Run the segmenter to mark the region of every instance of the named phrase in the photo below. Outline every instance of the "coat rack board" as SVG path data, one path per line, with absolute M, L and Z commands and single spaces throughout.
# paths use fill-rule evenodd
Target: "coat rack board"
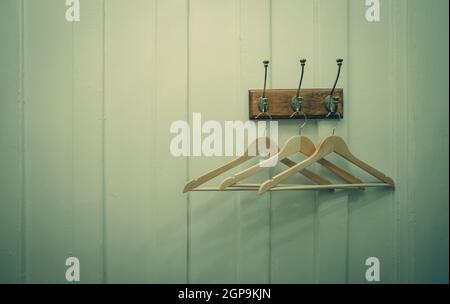
M 266 90 L 266 97 L 268 100 L 268 113 L 271 116 L 265 115 L 260 115 L 261 112 L 259 106 L 260 99 L 263 95 L 263 90 L 249 90 L 249 120 L 267 120 L 272 119 L 276 120 L 291 119 L 304 119 L 304 116 L 300 114 L 293 117 L 292 116 L 294 112 L 291 105 L 293 96 L 296 96 L 297 90 L 287 89 L 275 89 L 271 90 Z M 330 115 L 325 103 L 326 98 L 330 96 L 331 89 L 301 89 L 300 94 L 303 98 L 303 103 L 302 110 L 308 119 L 342 119 L 344 116 L 344 94 L 343 89 L 336 88 L 333 95 L 339 97 L 336 114 Z

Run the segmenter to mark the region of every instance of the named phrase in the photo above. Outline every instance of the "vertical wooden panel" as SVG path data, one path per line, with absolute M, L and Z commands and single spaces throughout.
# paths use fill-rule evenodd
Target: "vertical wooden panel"
M 158 113 L 154 127 L 154 134 L 156 141 L 156 152 L 157 159 L 152 159 L 157 177 L 153 195 L 154 199 L 150 203 L 156 215 L 153 219 L 156 238 L 155 243 L 156 249 L 153 272 L 155 273 L 154 283 L 185 283 L 187 279 L 186 275 L 187 267 L 186 261 L 187 251 L 187 196 L 181 193 L 186 180 L 187 164 L 185 157 L 175 158 L 170 152 L 170 142 L 173 136 L 168 134 L 173 121 L 187 119 L 187 54 L 187 47 L 188 0 L 157 0 L 157 38 L 156 42 L 157 62 L 156 72 L 157 76 L 157 95 L 155 112 Z
M 393 80 L 390 68 L 393 56 L 392 48 L 392 22 L 389 1 L 385 1 L 381 8 L 381 22 L 371 23 L 365 19 L 366 7 L 355 1 L 350 1 L 350 38 L 349 59 L 350 87 L 349 98 L 351 105 L 348 122 L 350 127 L 349 134 L 350 147 L 355 155 L 366 161 L 391 177 L 395 171 L 393 133 L 393 116 L 392 111 L 385 111 L 376 119 L 369 119 L 378 107 L 382 108 L 391 109 L 394 102 L 391 84 Z M 365 276 L 367 268 L 364 263 L 368 257 L 377 257 L 381 263 L 381 282 L 386 283 L 392 283 L 395 276 L 394 272 L 393 243 L 393 192 L 375 189 L 362 192 L 354 192 L 350 194 L 349 209 L 349 283 L 367 283 Z M 365 179 L 370 178 L 364 175 L 358 175 Z
M 155 134 L 162 131 L 156 129 L 155 122 L 156 113 L 155 70 L 155 1 L 139 0 L 131 3 L 124 1 L 112 0 L 106 2 L 105 55 L 105 151 L 107 236 L 107 281 L 112 283 L 117 282 L 150 282 L 154 280 L 152 265 L 155 258 L 155 230 L 152 224 L 154 220 L 152 204 L 154 198 L 154 173 L 156 157 L 155 152 Z
M 56 0 L 45 0 L 41 1 L 25 1 L 25 87 L 26 119 L 25 123 L 26 135 L 26 149 L 27 245 L 27 281 L 32 282 L 65 282 L 65 261 L 73 249 L 73 164 L 73 120 L 72 35 L 72 25 L 65 20 L 64 15 L 65 9 L 64 2 Z
M 74 242 L 74 256 L 78 257 L 82 266 L 81 282 L 86 283 L 98 283 L 102 281 L 103 268 L 102 255 L 103 235 L 102 231 L 103 223 L 102 207 L 103 195 L 102 191 L 103 185 L 103 144 L 103 35 L 103 0 L 93 0 L 82 3 L 82 18 L 80 22 L 74 24 L 74 99 L 73 107 L 74 173 Z
M 272 221 L 271 226 L 272 232 L 271 243 L 272 261 L 271 282 L 276 283 L 309 283 L 314 282 L 314 228 L 315 194 L 311 192 L 292 192 L 266 194 L 272 197 Z M 286 0 L 272 0 L 272 7 L 272 84 L 273 88 L 297 88 L 300 75 L 300 59 L 305 57 L 309 60 L 304 82 L 305 87 L 311 86 L 314 78 L 313 67 L 316 63 L 314 53 L 314 41 L 313 0 L 304 1 Z M 280 122 L 280 142 L 281 146 L 288 138 L 299 134 L 299 121 L 291 122 Z M 315 124 L 310 123 L 303 134 L 314 134 L 316 130 Z M 310 183 L 306 180 L 297 176 L 292 179 L 292 183 Z M 286 168 L 278 167 L 271 173 L 274 174 Z
M 412 160 L 414 165 L 409 169 L 409 181 L 413 194 L 414 218 L 414 281 L 418 283 L 448 283 L 448 262 L 449 251 L 448 247 L 449 193 L 448 183 L 449 175 L 449 131 L 448 127 L 449 99 L 448 87 L 449 75 L 449 49 L 448 38 L 449 2 L 440 0 L 427 2 L 414 0 L 408 2 L 408 80 L 409 96 L 408 94 L 410 117 L 408 127 L 411 133 L 409 146 Z
M 237 111 L 240 106 L 237 102 L 241 96 L 238 90 L 239 86 L 239 1 L 235 0 L 228 1 L 214 0 L 191 0 L 190 4 L 189 81 L 189 112 L 201 113 L 203 121 L 214 120 L 222 122 L 226 120 L 235 120 Z M 192 193 L 190 197 L 190 229 L 189 242 L 190 282 L 216 283 L 221 282 L 235 282 L 237 278 L 237 238 L 239 230 L 237 216 L 237 206 L 239 194 L 227 193 Z M 219 157 L 192 157 L 190 163 L 190 178 L 200 175 L 206 171 L 224 163 L 226 159 Z M 222 179 L 217 178 L 216 183 Z
M 270 17 L 270 0 L 263 1 L 257 0 L 243 0 L 240 7 L 241 11 L 240 16 L 241 23 L 240 30 L 240 50 L 241 54 L 240 61 L 240 84 L 236 118 L 245 121 L 249 119 L 246 114 L 248 111 L 248 89 L 263 87 L 264 71 L 262 61 L 271 58 L 270 45 L 271 30 Z M 270 242 L 270 196 L 258 196 L 253 192 L 240 194 L 239 217 L 240 225 L 238 249 L 238 282 L 249 283 L 267 283 L 270 279 L 270 254 L 269 250 Z M 266 169 L 264 172 L 244 182 L 253 182 L 258 183 L 268 179 L 270 170 Z
M 394 141 L 396 144 L 395 155 L 396 173 L 394 177 L 396 182 L 394 217 L 396 221 L 395 231 L 396 237 L 394 244 L 395 255 L 396 283 L 408 283 L 412 282 L 412 269 L 413 243 L 411 227 L 413 193 L 409 188 L 409 168 L 413 167 L 409 151 L 409 144 L 410 131 L 408 127 L 409 107 L 407 81 L 408 77 L 407 72 L 408 59 L 407 38 L 407 17 L 408 11 L 407 6 L 408 0 L 392 1 L 393 34 L 393 65 L 392 69 L 393 73 L 393 97 L 396 102 L 393 110 L 394 116 L 395 126 Z
M 100 282 L 105 271 L 109 282 L 259 282 L 338 282 L 365 283 L 365 260 L 372 255 L 381 259 L 381 282 L 448 282 L 448 112 L 448 64 L 448 1 L 438 0 L 431 3 L 413 0 L 398 6 L 391 0 L 382 2 L 381 23 L 367 23 L 364 2 L 341 0 L 232 0 L 134 0 L 132 5 L 119 0 L 82 2 L 82 23 L 70 24 L 64 18 L 64 0 L 25 1 L 25 30 L 24 76 L 21 80 L 20 2 L 7 0 L 0 3 L 0 150 L 0 202 L 0 282 L 18 282 L 24 269 L 28 282 L 65 282 L 65 259 L 72 254 L 82 261 L 82 282 Z M 179 194 L 188 171 L 191 178 L 226 161 L 222 158 L 192 158 L 188 169 L 185 158 L 174 159 L 168 152 L 171 136 L 168 131 L 171 122 L 201 111 L 204 120 L 246 120 L 247 89 L 262 86 L 262 59 L 272 59 L 271 84 L 278 89 L 296 87 L 299 74 L 298 58 L 308 58 L 305 86 L 330 86 L 335 77 L 335 57 L 346 58 L 341 84 L 346 90 L 348 114 L 336 133 L 348 139 L 353 152 L 390 175 L 397 174 L 398 193 L 387 191 L 324 193 L 276 193 L 258 197 L 251 193 Z M 304 133 L 318 141 L 331 133 L 334 122 L 310 123 Z M 281 122 L 280 143 L 298 132 L 298 122 Z M 102 188 L 106 189 L 106 235 L 102 235 Z M 371 119 L 378 106 L 393 110 Z M 103 270 L 102 239 L 107 242 L 105 266 Z M 442 162 L 429 162 L 430 155 L 442 155 Z M 25 236 L 27 252 L 21 252 L 21 236 Z M 408 24 L 397 24 L 396 17 L 408 18 Z M 408 25 L 408 40 L 400 37 Z M 259 182 L 269 175 L 264 173 L 254 179 Z M 296 176 L 291 182 L 308 183 Z M 26 110 L 21 105 L 24 93 Z M 427 118 L 420 113 L 432 111 Z M 102 18 L 105 3 L 106 22 Z M 407 46 L 409 58 L 403 58 Z M 393 223 L 398 216 L 398 230 Z M 271 174 L 285 168 L 277 167 Z
M 333 193 L 317 192 L 317 220 L 316 224 L 317 230 L 316 264 L 317 278 L 317 283 L 342 283 L 346 281 L 347 271 L 347 249 L 348 191 Z M 341 57 L 345 60 L 338 86 L 344 88 L 344 94 L 347 98 L 349 92 L 347 82 L 349 71 L 348 44 L 348 0 L 317 0 L 316 5 L 316 19 L 317 34 L 315 47 L 319 58 L 314 64 L 317 71 L 316 86 L 331 88 L 335 80 L 337 71 L 336 59 Z M 324 139 L 332 134 L 332 130 L 336 127 L 336 134 L 348 140 L 348 120 L 346 116 L 342 121 L 319 121 L 317 144 Z M 337 157 L 331 156 L 328 158 L 343 168 L 350 168 L 348 164 Z M 337 180 L 335 176 L 331 175 L 326 169 L 320 168 L 320 174 L 332 180 Z M 345 105 L 346 109 L 352 107 L 352 100 L 348 100 Z
M 0 174 L 0 283 L 19 283 L 21 279 L 21 263 L 22 251 L 21 247 L 22 233 L 22 185 L 23 152 L 22 137 L 23 99 L 21 83 L 22 70 L 21 41 L 22 32 L 21 1 L 9 0 L 0 2 L 0 41 L 1 45 L 0 51 Z

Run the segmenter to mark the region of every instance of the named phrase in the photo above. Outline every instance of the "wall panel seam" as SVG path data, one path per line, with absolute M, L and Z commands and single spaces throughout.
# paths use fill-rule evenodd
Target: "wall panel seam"
M 236 107 L 238 108 L 241 101 L 240 97 L 240 93 L 242 88 L 242 78 L 241 74 L 242 58 L 241 54 L 242 42 L 242 33 L 241 29 L 242 23 L 242 0 L 237 0 L 236 5 L 236 30 L 238 39 L 236 45 L 236 50 L 238 59 L 236 65 L 236 70 L 237 78 L 236 85 L 235 100 L 237 104 Z M 236 242 L 235 261 L 236 259 L 235 278 L 235 282 L 238 283 L 240 279 L 240 267 L 241 261 L 240 257 L 241 245 L 241 197 L 239 191 L 235 195 L 235 203 L 234 203 L 236 211 Z
M 106 93 L 106 0 L 102 0 L 102 5 L 102 65 L 102 118 L 102 165 L 102 272 L 102 279 L 103 283 L 108 283 L 107 274 L 107 215 L 106 178 L 107 174 L 106 161 Z
M 75 249 L 76 249 L 75 242 L 75 169 L 75 109 L 74 105 L 75 101 L 75 31 L 74 22 L 72 22 L 71 27 L 71 52 L 72 50 L 71 59 L 71 101 L 70 109 L 71 113 L 70 115 L 71 123 L 70 121 L 71 143 L 70 167 L 71 172 L 70 195 L 71 203 L 70 201 L 71 223 L 71 246 L 69 254 L 71 256 L 76 256 Z
M 27 191 L 26 182 L 27 178 L 26 174 L 27 170 L 26 165 L 26 127 L 25 94 L 25 5 L 24 0 L 20 0 L 20 5 L 20 62 L 20 91 L 19 96 L 21 107 L 21 135 L 22 169 L 21 175 L 22 181 L 22 190 L 21 223 L 21 263 L 21 268 L 20 280 L 23 284 L 27 282 L 27 257 L 26 255 L 27 243 Z
M 393 54 L 394 58 L 393 63 L 395 77 L 393 83 L 393 100 L 396 101 L 393 110 L 395 114 L 392 118 L 398 120 L 393 122 L 394 133 L 396 137 L 397 147 L 394 152 L 394 158 L 396 170 L 396 177 L 398 180 L 399 186 L 393 195 L 393 199 L 394 225 L 394 253 L 396 282 L 399 283 L 403 281 L 411 282 L 411 278 L 410 273 L 411 269 L 410 262 L 411 247 L 410 240 L 410 227 L 409 216 L 411 198 L 409 192 L 408 170 L 410 162 L 409 147 L 409 132 L 408 127 L 410 110 L 408 106 L 409 95 L 408 84 L 408 32 L 407 1 L 400 0 L 395 2 L 392 9 L 393 13 L 394 32 L 393 35 Z M 401 146 L 399 142 L 406 145 Z M 401 154 L 406 152 L 406 156 Z
M 273 259 L 272 252 L 272 243 L 273 221 L 273 206 L 272 201 L 273 195 L 271 191 L 267 196 L 268 204 L 269 226 L 268 251 L 268 283 L 271 284 L 273 280 L 272 275 L 272 268 L 273 264 L 272 257 Z M 273 0 L 269 0 L 269 54 L 270 60 L 273 64 Z M 270 80 L 270 88 L 273 88 L 273 68 L 270 74 L 269 82 Z M 273 168 L 270 168 L 269 171 L 270 176 L 273 176 Z
M 407 206 L 408 240 L 408 262 L 408 283 L 415 283 L 415 244 L 414 240 L 415 228 L 415 205 L 412 194 L 409 190 L 410 186 L 409 179 L 409 172 L 405 172 L 405 176 L 408 176 L 405 181 L 408 196 L 406 202 Z M 405 49 L 406 63 L 405 77 L 406 85 L 405 92 L 406 100 L 409 100 L 410 92 L 409 74 L 410 72 L 409 66 L 410 54 L 409 44 L 410 40 L 410 30 L 409 32 L 410 24 L 410 6 L 408 5 L 408 1 L 405 1 L 404 6 L 406 13 L 405 35 L 406 39 L 406 51 Z M 412 110 L 406 102 L 406 111 L 407 115 L 405 128 L 407 144 L 408 149 L 407 150 L 406 161 L 407 165 L 414 165 L 413 161 L 414 155 L 410 154 L 412 144 L 409 130 L 411 115 L 412 117 Z
M 350 284 L 350 238 L 351 216 L 350 207 L 349 196 L 347 196 L 347 204 L 346 211 L 347 209 L 346 232 L 346 239 L 345 268 L 345 280 L 346 284 Z M 347 58 L 348 66 L 351 66 L 351 62 L 350 58 L 351 54 L 350 48 L 351 40 L 350 19 L 351 15 L 351 8 L 348 0 L 346 2 L 347 7 L 346 8 L 347 15 L 346 19 L 347 29 L 346 27 L 347 43 L 347 52 L 346 54 Z M 351 84 L 351 70 L 349 67 L 347 70 L 347 80 L 346 84 L 347 90 L 347 96 L 350 96 Z M 350 144 L 351 134 L 350 130 L 351 130 L 349 122 L 347 125 L 347 129 L 346 131 L 348 144 Z M 351 101 L 349 100 L 346 107 L 347 117 L 350 117 L 349 105 Z
M 191 126 L 190 111 L 190 24 L 191 20 L 190 15 L 190 0 L 186 0 L 186 11 L 187 15 L 186 30 L 187 34 L 186 45 L 187 43 L 186 52 L 187 65 L 186 76 L 186 90 L 187 88 L 186 97 L 186 120 Z M 186 282 L 189 284 L 191 281 L 190 276 L 191 264 L 190 266 L 191 256 L 191 246 L 190 242 L 191 232 L 191 195 L 189 192 L 186 196 L 186 237 Z M 188 156 L 186 159 L 186 182 L 188 182 L 190 178 L 190 159 Z
M 153 85 L 152 93 L 154 102 L 150 104 L 150 111 L 149 116 L 153 124 L 153 129 L 157 130 L 159 120 L 157 115 L 158 107 L 158 74 L 159 69 L 158 60 L 158 36 L 159 32 L 158 21 L 158 9 L 159 0 L 154 0 L 153 5 L 153 37 L 154 51 L 151 65 L 153 66 L 154 72 L 154 79 L 152 79 Z M 159 188 L 154 186 L 157 182 L 157 178 L 156 173 L 157 169 L 156 162 L 150 162 L 151 176 L 150 175 L 151 184 L 149 188 L 150 196 L 151 196 L 153 192 L 154 197 L 158 197 Z M 149 217 L 153 223 L 158 216 L 156 213 L 158 210 L 157 206 L 149 202 L 148 207 Z M 151 153 L 156 157 L 158 154 L 157 144 L 158 138 L 158 133 L 151 137 Z M 157 249 L 158 238 L 157 233 L 158 229 L 152 229 L 152 256 L 157 256 L 153 250 Z M 151 281 L 155 282 L 158 276 L 152 268 L 155 267 L 154 262 L 150 262 L 150 269 L 151 277 Z
M 390 75 L 393 75 L 390 88 L 391 100 L 391 110 L 394 114 L 391 118 L 391 134 L 393 134 L 391 141 L 392 149 L 391 153 L 394 164 L 394 167 L 398 167 L 395 155 L 398 154 L 395 143 L 397 140 L 397 129 L 395 126 L 395 120 L 397 116 L 397 109 L 393 102 L 396 98 L 396 92 L 393 88 L 398 87 L 398 77 L 397 73 L 398 65 L 398 56 L 396 56 L 396 35 L 398 28 L 395 22 L 396 11 L 395 8 L 395 4 L 391 0 L 389 8 L 390 14 L 389 23 L 390 55 Z M 397 234 L 398 228 L 396 203 L 395 196 L 392 194 L 391 211 L 391 216 L 392 226 L 393 226 L 391 239 L 392 253 L 392 261 L 394 269 L 393 272 L 393 282 L 398 282 L 397 249 Z
M 314 205 L 313 228 L 313 245 L 314 277 L 313 279 L 316 284 L 320 281 L 319 275 L 320 271 L 320 256 L 319 241 L 320 236 L 319 201 L 318 194 L 317 191 L 314 195 Z M 314 52 L 316 59 L 320 56 L 321 52 L 320 25 L 320 4 L 319 0 L 313 0 L 313 25 L 314 37 L 313 46 Z M 317 82 L 319 78 L 320 70 L 320 60 L 315 60 L 313 71 L 314 82 L 317 86 Z

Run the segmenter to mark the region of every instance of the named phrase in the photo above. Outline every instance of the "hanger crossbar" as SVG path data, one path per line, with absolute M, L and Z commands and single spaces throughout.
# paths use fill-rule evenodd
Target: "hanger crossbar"
M 336 190 L 341 190 L 352 189 L 361 190 L 365 188 L 391 188 L 392 186 L 388 184 L 382 183 L 362 183 L 360 184 L 346 184 L 324 185 L 279 185 L 276 187 L 270 189 L 269 191 L 279 192 L 280 191 L 313 191 Z M 194 192 L 219 192 L 226 191 L 224 192 L 255 191 L 259 191 L 260 185 L 258 184 L 241 184 L 222 189 L 219 187 L 210 187 L 198 188 L 191 190 Z

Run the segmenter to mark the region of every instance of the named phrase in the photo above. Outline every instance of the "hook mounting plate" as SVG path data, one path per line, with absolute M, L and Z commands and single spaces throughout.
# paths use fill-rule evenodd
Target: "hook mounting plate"
M 268 98 L 262 97 L 260 97 L 259 100 L 258 104 L 258 108 L 261 114 L 262 113 L 267 113 L 269 110 L 269 103 Z

